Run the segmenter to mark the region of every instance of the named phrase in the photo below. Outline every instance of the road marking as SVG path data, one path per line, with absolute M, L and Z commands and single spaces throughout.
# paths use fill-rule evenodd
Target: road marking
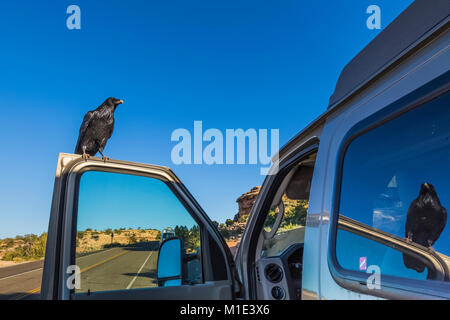
M 5 277 L 1 278 L 0 277 L 0 281 L 3 280 L 18 276 L 32 272 L 43 269 L 43 267 L 42 267 L 28 271 L 20 273 Z M 103 253 L 111 250 L 114 248 L 111 248 L 106 250 L 93 253 L 94 254 L 90 254 L 80 257 L 78 257 L 77 260 L 87 257 L 92 256 L 99 253 Z
M 35 271 L 43 269 L 42 267 L 40 268 L 39 268 L 28 271 L 17 274 L 16 274 L 2 278 L 0 278 L 0 280 L 2 280 L 6 279 L 11 278 L 25 274 Z
M 105 250 L 101 250 L 93 253 L 84 255 L 80 257 L 76 257 L 76 260 L 79 260 L 83 258 L 93 256 L 97 254 L 104 253 L 114 249 L 116 248 L 112 248 Z
M 118 257 L 127 253 L 129 252 L 127 251 L 125 251 L 106 259 L 87 267 L 81 270 L 80 273 L 82 273 L 100 265 L 112 260 Z M 15 297 L 14 297 L 9 300 L 20 300 L 32 294 L 40 292 L 41 287 L 40 286 L 36 288 L 28 291 L 27 292 Z
M 150 253 L 140 268 L 135 276 L 129 284 L 126 289 L 130 289 L 136 280 L 138 276 L 149 259 L 155 251 L 151 251 Z
M 91 269 L 98 266 L 110 261 L 118 257 L 127 253 L 129 252 L 127 251 L 125 251 L 118 254 L 106 259 L 92 265 L 85 268 L 80 271 L 80 273 L 82 273 Z
M 20 300 L 32 294 L 40 292 L 41 287 L 37 287 L 37 288 L 31 290 L 27 292 L 11 298 L 8 300 Z

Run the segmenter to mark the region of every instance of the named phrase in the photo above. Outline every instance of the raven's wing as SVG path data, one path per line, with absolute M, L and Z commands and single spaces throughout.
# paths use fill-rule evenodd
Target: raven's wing
M 436 229 L 436 237 L 435 241 L 437 241 L 439 238 L 444 229 L 445 229 L 447 221 L 447 212 L 446 208 L 442 207 L 441 208 L 440 213 L 441 213 L 440 217 L 440 221 L 436 224 L 437 231 Z
M 89 125 L 91 121 L 94 116 L 94 111 L 90 111 L 86 113 L 83 119 L 83 121 L 79 130 L 79 135 L 77 143 L 75 150 L 75 154 L 82 154 L 83 152 L 81 144 L 84 138 L 84 136 Z

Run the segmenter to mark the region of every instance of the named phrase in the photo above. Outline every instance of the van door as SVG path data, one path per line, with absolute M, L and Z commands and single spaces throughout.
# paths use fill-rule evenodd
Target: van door
M 237 297 L 239 288 L 233 260 L 229 249 L 217 229 L 186 188 L 170 169 L 164 167 L 113 160 L 104 161 L 98 158 L 91 158 L 86 161 L 79 155 L 59 154 L 49 225 L 41 294 L 43 299 L 233 299 Z M 173 236 L 161 239 L 163 230 L 173 229 Z
M 313 246 L 305 240 L 306 230 L 306 221 L 309 204 L 311 186 L 319 144 L 319 139 L 316 135 L 312 135 L 299 144 L 288 154 L 280 158 L 279 169 L 276 174 L 268 175 L 254 204 L 236 255 L 236 264 L 239 269 L 241 277 L 246 285 L 245 298 L 252 300 L 302 300 L 303 260 L 304 248 Z M 282 149 L 280 154 L 286 151 Z

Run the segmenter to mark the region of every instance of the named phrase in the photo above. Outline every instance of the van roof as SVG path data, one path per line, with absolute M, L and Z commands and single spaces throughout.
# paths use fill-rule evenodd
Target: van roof
M 416 0 L 381 32 L 343 68 L 336 85 L 334 92 L 330 98 L 328 108 L 332 108 L 336 106 L 359 89 L 361 89 L 382 72 L 405 54 L 409 52 L 422 37 L 438 25 L 449 16 L 450 8 L 450 0 Z
M 393 68 L 400 62 L 433 39 L 430 35 L 436 35 L 447 27 L 449 18 L 450 6 L 450 0 L 416 0 L 381 32 L 342 69 L 334 91 L 330 98 L 327 110 L 306 127 L 280 149 L 279 155 L 280 159 L 285 155 L 300 141 L 323 123 L 328 115 L 371 84 L 384 74 Z

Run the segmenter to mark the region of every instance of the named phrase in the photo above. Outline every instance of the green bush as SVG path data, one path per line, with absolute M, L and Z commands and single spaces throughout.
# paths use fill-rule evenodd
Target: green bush
M 249 215 L 243 215 L 239 218 L 239 222 L 243 223 L 247 222 Z
M 137 243 L 137 239 L 135 234 L 133 232 L 129 238 L 129 244 L 133 244 Z
M 10 238 L 6 238 L 8 239 L 5 239 L 6 247 L 8 248 L 12 247 L 15 243 L 14 239 Z
M 285 213 L 283 219 L 281 223 L 280 228 L 285 228 L 285 226 L 305 225 L 306 223 L 307 208 L 308 202 L 307 200 L 298 200 L 297 205 L 286 212 Z M 273 225 L 277 216 L 278 212 L 270 211 L 268 214 L 264 223 L 264 227 L 269 227 L 270 229 Z
M 40 235 L 42 236 L 32 235 L 27 235 L 21 239 L 27 239 L 26 243 L 15 248 L 14 250 L 6 252 L 2 259 L 6 261 L 14 261 L 33 260 L 42 258 L 45 256 L 45 252 L 47 237 L 47 232 Z
M 85 231 L 77 231 L 77 239 L 82 239 L 84 237 L 85 233 Z
M 189 229 L 185 226 L 176 226 L 174 230 L 176 236 L 181 238 L 183 240 L 185 248 L 188 251 L 196 251 L 200 246 L 200 230 L 199 226 L 194 226 L 190 229 Z
M 219 230 L 221 231 L 220 232 L 222 236 L 226 239 L 230 238 L 231 235 L 229 230 L 224 228 Z

